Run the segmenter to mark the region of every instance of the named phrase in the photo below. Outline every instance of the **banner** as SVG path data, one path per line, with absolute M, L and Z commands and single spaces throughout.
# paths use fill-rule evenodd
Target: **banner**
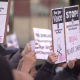
M 19 48 L 19 46 L 17 38 L 15 31 L 13 34 L 7 36 L 6 39 L 7 44 L 8 48 L 10 46 L 16 47 L 14 48 Z
M 0 0 L 0 43 L 5 43 L 7 30 L 7 26 L 9 17 L 9 13 L 10 9 L 9 11 L 10 7 L 10 1 L 12 0 Z
M 65 40 L 64 36 L 65 38 L 64 31 L 64 27 L 63 14 L 63 8 L 60 8 L 56 9 L 51 9 L 51 14 L 52 28 L 51 26 L 52 32 L 52 39 L 53 45 L 53 49 L 57 56 L 57 62 L 55 63 L 59 63 L 64 62 L 66 61 L 66 57 L 65 52 L 66 52 L 65 47 Z
M 50 50 L 50 46 L 52 45 L 52 41 L 51 30 L 45 29 L 33 28 L 34 32 L 35 42 L 38 43 L 38 49 L 35 48 L 36 54 L 37 59 L 47 59 L 48 55 L 53 52 L 51 51 Z
M 76 59 L 74 58 L 79 58 L 80 60 L 80 55 L 79 57 L 80 53 L 80 37 L 79 24 L 79 9 L 78 4 L 77 6 L 65 7 L 64 10 L 65 26 L 65 30 L 66 38 L 66 46 L 67 58 L 68 62 L 70 60 Z

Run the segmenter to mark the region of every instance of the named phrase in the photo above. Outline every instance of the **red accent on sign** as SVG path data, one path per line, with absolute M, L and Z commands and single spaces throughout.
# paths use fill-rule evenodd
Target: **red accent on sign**
M 69 43 L 74 41 L 78 40 L 77 35 L 75 36 L 70 36 L 69 39 Z

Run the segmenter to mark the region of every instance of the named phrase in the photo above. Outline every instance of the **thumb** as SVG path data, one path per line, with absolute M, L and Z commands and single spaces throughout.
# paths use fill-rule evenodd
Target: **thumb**
M 75 62 L 79 59 L 77 58 L 72 61 Z

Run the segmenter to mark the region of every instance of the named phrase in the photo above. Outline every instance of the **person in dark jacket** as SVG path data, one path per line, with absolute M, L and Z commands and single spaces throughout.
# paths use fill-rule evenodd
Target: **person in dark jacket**
M 57 60 L 56 54 L 55 53 L 51 53 L 51 55 L 50 53 L 46 62 L 45 62 L 38 72 L 35 77 L 35 80 L 78 80 L 78 78 L 72 71 L 76 61 L 78 60 L 76 59 L 68 63 L 67 66 L 63 69 L 64 70 L 56 74 L 55 71 L 55 64 L 54 64 Z M 53 70 L 54 70 L 54 71 L 53 72 Z

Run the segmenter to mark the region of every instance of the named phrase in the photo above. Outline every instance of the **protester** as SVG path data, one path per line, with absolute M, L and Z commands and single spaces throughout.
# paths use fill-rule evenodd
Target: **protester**
M 35 53 L 36 55 L 35 51 L 31 51 L 25 55 L 19 62 L 17 69 L 22 71 L 26 73 L 30 73 L 31 71 L 31 74 L 35 75 L 32 73 L 32 71 L 34 68 L 36 62 L 36 58 Z M 34 71 L 33 70 L 33 72 L 34 72 Z
M 0 80 L 13 80 L 13 77 L 10 67 L 5 59 L 1 56 L 0 57 Z
M 53 72 L 52 69 L 53 71 L 54 64 L 57 60 L 57 57 L 55 53 L 50 53 L 52 54 L 49 54 L 47 61 L 44 63 L 38 72 L 35 78 L 35 80 L 50 80 L 52 78 L 50 78 Z M 54 76 L 54 75 L 53 74 L 53 76 Z
M 44 65 L 41 67 L 41 69 L 38 71 L 37 75 L 36 75 L 35 80 L 78 80 L 77 76 L 75 76 L 72 74 L 72 70 L 75 65 L 75 63 L 77 61 L 77 59 L 75 59 L 67 64 L 67 66 L 64 68 L 63 71 L 60 72 L 56 74 L 53 74 L 54 72 L 52 71 L 54 67 L 54 63 L 57 61 L 57 57 L 55 53 L 51 53 L 51 54 L 49 54 L 47 61 L 44 63 Z M 53 75 L 52 74 L 53 74 Z
M 30 43 L 27 43 L 24 49 L 21 48 L 17 50 L 17 52 L 10 58 L 9 63 L 9 64 L 13 70 L 15 68 L 16 69 L 18 65 L 20 59 L 30 50 L 31 50 Z
M 59 66 L 60 67 L 56 68 L 55 62 L 57 61 L 57 57 L 55 53 L 54 52 L 48 55 L 47 61 L 45 61 L 45 62 L 38 71 L 38 73 L 35 67 L 36 59 L 36 53 L 35 51 L 31 51 L 30 43 L 28 43 L 25 48 L 21 50 L 22 49 L 18 49 L 18 50 L 15 54 L 14 50 L 13 50 L 9 48 L 10 49 L 5 49 L 1 44 L 0 47 L 1 51 L 0 49 L 0 55 L 4 56 L 8 54 L 9 56 L 9 54 L 13 54 L 14 51 L 14 55 L 11 57 L 10 58 L 9 62 L 8 60 L 9 65 L 8 66 L 10 65 L 12 69 L 13 69 L 15 68 L 16 70 L 13 70 L 13 71 L 13 75 L 12 74 L 11 72 L 11 76 L 12 75 L 11 78 L 14 78 L 14 80 L 78 80 L 80 72 L 80 60 L 76 59 L 74 59 L 74 60 L 64 64 L 63 67 L 64 69 L 57 73 L 55 72 L 56 70 L 57 69 L 61 67 Z M 11 71 L 11 70 L 9 67 L 10 71 Z M 4 73 L 6 70 L 4 71 L 3 69 Z M 3 78 L 2 80 L 4 80 Z M 62 68 L 62 65 L 61 66 Z M 17 67 L 17 69 L 16 68 Z

